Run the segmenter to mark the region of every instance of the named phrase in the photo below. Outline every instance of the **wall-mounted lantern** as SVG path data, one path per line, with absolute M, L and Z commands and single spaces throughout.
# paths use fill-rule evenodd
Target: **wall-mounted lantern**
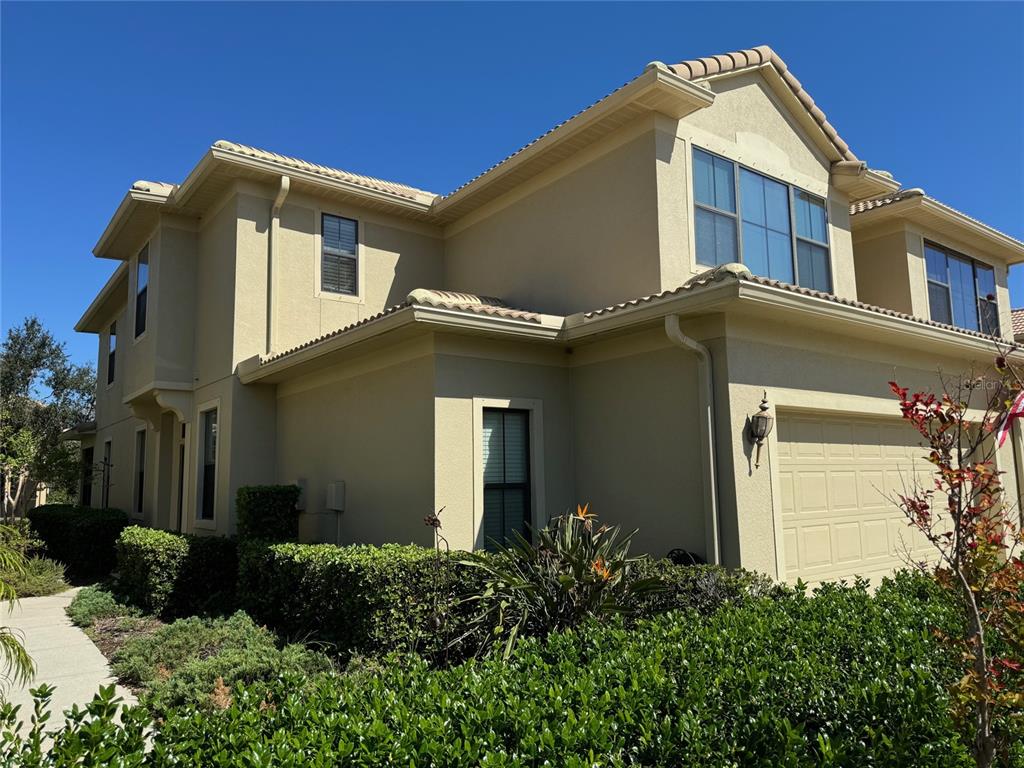
M 774 423 L 774 418 L 770 412 L 766 392 L 765 392 L 757 413 L 750 417 L 750 436 L 756 447 L 755 462 L 755 468 L 759 468 L 761 449 L 765 440 L 771 433 Z

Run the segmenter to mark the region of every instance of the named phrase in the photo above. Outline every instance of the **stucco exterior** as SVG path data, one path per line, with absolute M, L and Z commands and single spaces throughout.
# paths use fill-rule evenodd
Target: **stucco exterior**
M 493 409 L 525 413 L 528 519 L 533 526 L 586 501 L 605 522 L 636 530 L 635 549 L 661 556 L 674 549 L 789 580 L 812 573 L 801 560 L 812 545 L 826 552 L 831 575 L 859 551 L 857 503 L 877 518 L 880 507 L 847 484 L 834 526 L 823 510 L 813 530 L 801 523 L 800 471 L 823 488 L 877 471 L 866 457 L 910 449 L 894 436 L 901 425 L 887 382 L 934 389 L 938 373 L 986 366 L 1001 339 L 1012 339 L 1007 277 L 1009 266 L 1024 260 L 1024 245 L 862 164 L 769 48 L 671 66 L 652 63 L 633 81 L 445 197 L 223 141 L 215 143 L 181 185 L 136 182 L 97 244 L 95 255 L 124 262 L 76 326 L 99 337 L 95 457 L 111 440 L 109 503 L 129 509 L 149 525 L 221 536 L 235 532 L 234 498 L 239 486 L 297 482 L 303 489 L 300 535 L 306 541 L 435 543 L 424 516 L 442 509 L 440 534 L 453 549 L 486 547 L 485 413 Z M 771 281 L 736 262 L 712 269 L 697 260 L 693 156 L 697 148 L 787 186 L 791 253 L 797 249 L 796 193 L 821 199 L 826 215 L 829 291 Z M 923 254 L 928 241 L 994 269 L 999 336 L 934 322 Z M 353 233 L 354 292 L 325 286 L 323 216 L 342 218 Z M 210 519 L 203 519 L 203 412 L 217 411 L 216 466 Z M 830 439 L 807 466 L 797 464 L 802 428 L 852 436 L 833 451 L 842 466 L 829 467 Z M 779 421 L 757 467 L 747 421 L 764 397 Z M 149 246 L 147 332 L 134 339 L 138 254 Z M 1016 497 L 1024 448 L 1017 433 L 998 456 L 1011 494 Z M 134 504 L 135 434 L 146 430 L 145 491 L 141 511 Z M 117 376 L 106 386 L 107 332 L 117 319 Z M 873 548 L 890 518 L 872 527 Z M 876 557 L 873 576 L 892 564 Z

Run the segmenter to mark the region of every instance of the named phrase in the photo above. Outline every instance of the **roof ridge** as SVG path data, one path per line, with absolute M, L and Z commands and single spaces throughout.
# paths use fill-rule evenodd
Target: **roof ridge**
M 676 74 L 688 80 L 695 80 L 745 69 L 769 65 L 773 66 L 797 99 L 819 126 L 823 132 L 844 159 L 851 160 L 859 159 L 828 120 L 826 116 L 797 78 L 793 75 L 785 61 L 768 44 L 697 59 L 686 60 L 669 66 Z

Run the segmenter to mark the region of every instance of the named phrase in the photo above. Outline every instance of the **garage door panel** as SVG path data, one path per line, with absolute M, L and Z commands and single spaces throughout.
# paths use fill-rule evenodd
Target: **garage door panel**
M 909 528 L 903 515 L 891 499 L 924 478 L 930 482 L 930 469 L 918 444 L 919 437 L 898 420 L 862 419 L 839 417 L 782 417 L 779 422 L 779 476 L 785 569 L 790 582 L 800 578 L 811 583 L 860 575 L 876 579 L 904 565 L 907 554 L 918 560 L 928 551 L 922 535 Z

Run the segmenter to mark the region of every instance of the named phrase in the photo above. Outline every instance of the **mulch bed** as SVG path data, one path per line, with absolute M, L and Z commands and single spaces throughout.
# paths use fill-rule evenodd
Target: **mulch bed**
M 86 631 L 90 638 L 108 660 L 128 641 L 133 638 L 152 634 L 165 624 L 154 617 L 115 617 L 113 618 L 97 619 Z

